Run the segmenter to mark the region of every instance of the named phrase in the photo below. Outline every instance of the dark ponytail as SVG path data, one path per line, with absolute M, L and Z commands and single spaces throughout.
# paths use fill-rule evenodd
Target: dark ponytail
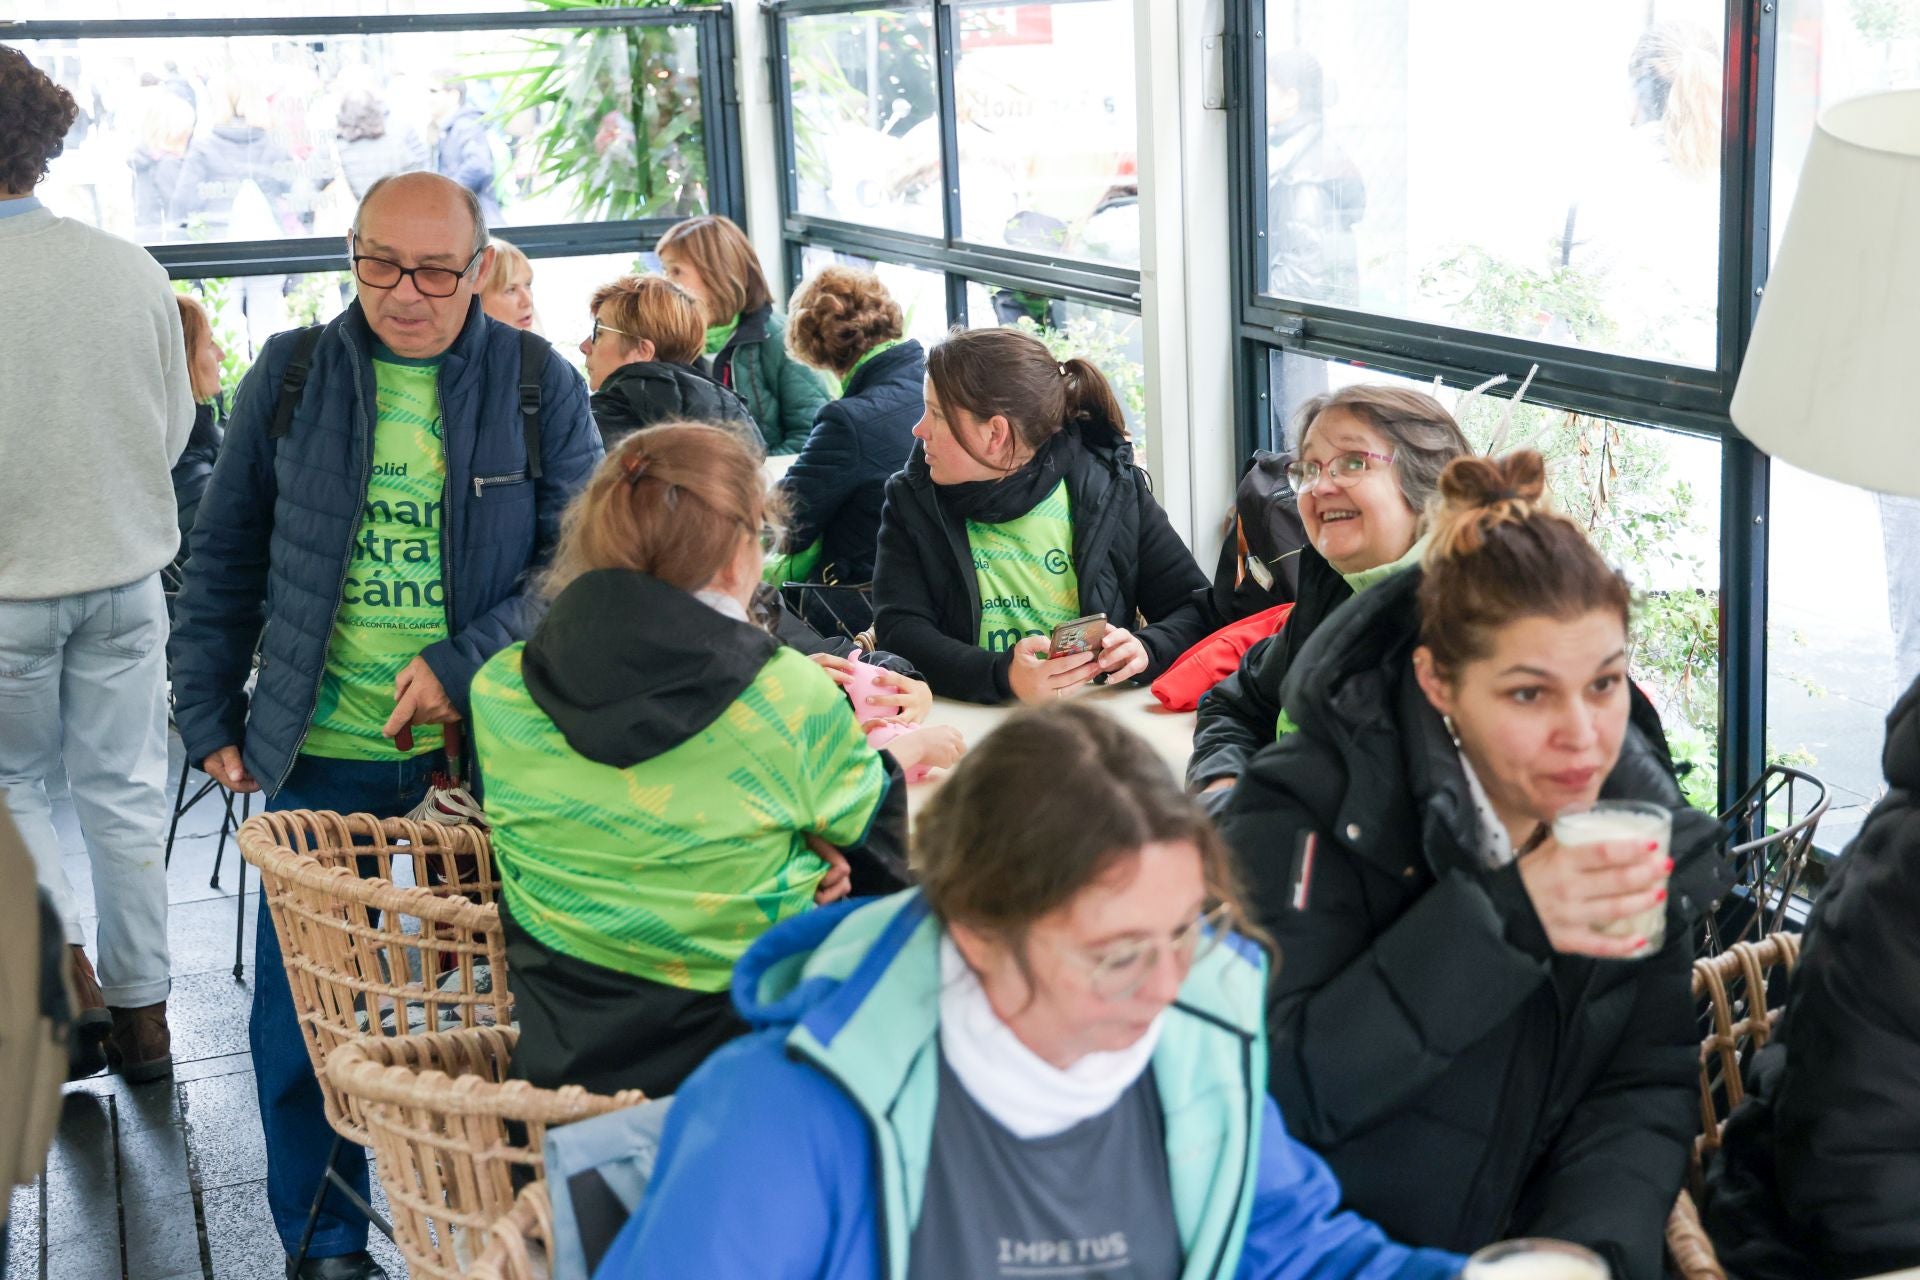
M 1063 363 L 1067 393 L 1067 402 L 1064 421 L 1078 425 L 1084 438 L 1097 442 L 1130 440 L 1130 435 L 1119 400 L 1103 371 L 1084 357 L 1073 357 Z
M 1078 427 L 1083 439 L 1096 446 L 1130 439 L 1119 403 L 1105 375 L 1092 362 L 1080 357 L 1058 362 L 1035 336 L 1016 328 L 992 328 L 952 332 L 928 353 L 927 376 L 944 410 L 962 409 L 982 422 L 996 415 L 1006 417 L 1020 443 L 1035 452 L 1069 423 Z M 955 437 L 965 451 L 984 466 L 1010 470 L 1009 459 L 991 460 L 978 456 L 972 443 L 956 430 Z
M 1437 498 L 1428 520 L 1429 538 L 1419 596 L 1422 638 L 1441 673 L 1450 673 L 1493 652 L 1495 632 L 1528 616 L 1568 620 L 1596 611 L 1617 612 L 1624 627 L 1630 619 L 1631 591 L 1619 573 L 1606 564 L 1578 524 L 1544 506 L 1546 483 L 1543 458 L 1533 450 L 1518 450 L 1499 459 L 1464 457 L 1449 463 L 1440 476 Z

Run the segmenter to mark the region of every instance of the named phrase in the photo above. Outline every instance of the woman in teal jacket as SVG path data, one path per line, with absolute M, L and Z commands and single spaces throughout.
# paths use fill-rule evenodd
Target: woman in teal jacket
M 703 215 L 679 222 L 655 246 L 665 275 L 700 302 L 707 322 L 706 349 L 715 379 L 742 399 L 762 432 L 769 455 L 797 454 L 808 438 L 819 410 L 834 397 L 823 377 L 787 353 L 785 319 L 774 310 L 772 294 L 753 247 L 739 227 L 722 215 Z
M 1338 1210 L 1339 1188 L 1317 1157 L 1289 1139 L 1264 1088 L 1263 957 L 1230 929 L 1237 894 L 1220 839 L 1146 745 L 1095 710 L 1069 706 L 1018 713 L 963 760 L 917 820 L 920 890 L 799 918 L 765 935 L 735 970 L 734 1001 L 758 1032 L 715 1055 L 675 1097 L 648 1195 L 599 1265 L 597 1276 L 865 1280 L 1035 1275 L 1165 1280 L 1233 1277 L 1438 1280 L 1458 1273 L 1458 1255 L 1396 1246 L 1370 1223 Z

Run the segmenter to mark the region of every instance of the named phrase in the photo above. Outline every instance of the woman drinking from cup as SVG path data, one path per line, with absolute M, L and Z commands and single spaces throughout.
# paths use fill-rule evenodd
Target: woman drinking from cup
M 1444 1252 L 1404 1248 L 1349 1211 L 1321 1161 L 1286 1135 L 1262 1079 L 1265 956 L 1235 931 L 1235 878 L 1219 836 L 1147 744 L 1092 708 L 1069 706 L 1014 714 L 962 761 L 916 822 L 919 889 L 786 923 L 760 938 L 737 970 L 733 997 L 757 1033 L 714 1056 L 676 1095 L 644 1200 L 594 1274 L 605 1280 L 922 1280 L 1032 1276 L 1085 1280 L 1259 1277 L 1263 1280 L 1451 1280 L 1464 1260 Z
M 1268 1007 L 1272 1090 L 1294 1134 L 1329 1159 L 1353 1208 L 1410 1242 L 1466 1251 L 1510 1236 L 1552 1236 L 1602 1253 L 1618 1280 L 1659 1280 L 1663 1225 L 1679 1188 L 1698 1110 L 1688 922 L 1720 891 L 1719 827 L 1682 803 L 1657 716 L 1627 680 L 1629 589 L 1570 520 L 1544 509 L 1542 459 L 1524 451 L 1502 461 L 1459 459 L 1445 469 L 1423 567 L 1397 574 L 1335 612 L 1295 659 L 1283 696 L 1298 729 L 1257 754 L 1229 803 L 1222 827 L 1239 854 L 1257 921 L 1272 931 L 1285 958 Z M 1598 813 L 1555 821 L 1604 799 L 1651 802 L 1657 835 Z

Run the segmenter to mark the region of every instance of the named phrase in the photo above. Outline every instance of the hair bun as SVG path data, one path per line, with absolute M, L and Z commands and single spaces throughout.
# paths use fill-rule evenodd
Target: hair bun
M 1442 557 L 1468 556 L 1481 548 L 1492 530 L 1504 524 L 1526 522 L 1539 507 L 1546 491 L 1545 461 L 1536 450 L 1521 449 L 1498 458 L 1464 457 L 1451 461 L 1440 475 L 1435 510 L 1431 522 L 1430 555 Z

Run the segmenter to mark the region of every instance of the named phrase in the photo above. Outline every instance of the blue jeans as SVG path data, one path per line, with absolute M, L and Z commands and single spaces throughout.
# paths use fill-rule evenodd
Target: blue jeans
M 72 945 L 82 943 L 82 906 L 68 881 L 44 779 L 64 763 L 92 871 L 94 909 L 98 916 L 98 976 L 107 1005 L 134 1009 L 167 999 L 170 988 L 164 839 L 168 815 L 165 656 L 168 627 L 162 584 L 157 573 L 120 587 L 40 600 L 0 600 L 0 794 L 33 855 L 40 884 L 49 891 Z
M 325 1116 L 322 1097 L 296 1016 L 276 932 L 263 893 L 257 918 L 256 973 L 249 1028 L 249 1039 L 268 1160 L 268 1197 L 276 1227 L 288 1255 L 295 1253 L 313 1196 L 324 1176 L 326 1156 L 335 1135 Z M 401 818 L 424 797 L 432 771 L 444 758 L 436 751 L 399 762 L 365 762 L 301 755 L 267 808 L 271 810 L 313 809 Z M 307 1254 L 317 1258 L 356 1252 L 366 1247 L 368 1222 L 336 1189 L 328 1189 Z M 344 1145 L 335 1162 L 336 1171 L 365 1198 L 369 1194 L 368 1165 L 363 1148 Z

